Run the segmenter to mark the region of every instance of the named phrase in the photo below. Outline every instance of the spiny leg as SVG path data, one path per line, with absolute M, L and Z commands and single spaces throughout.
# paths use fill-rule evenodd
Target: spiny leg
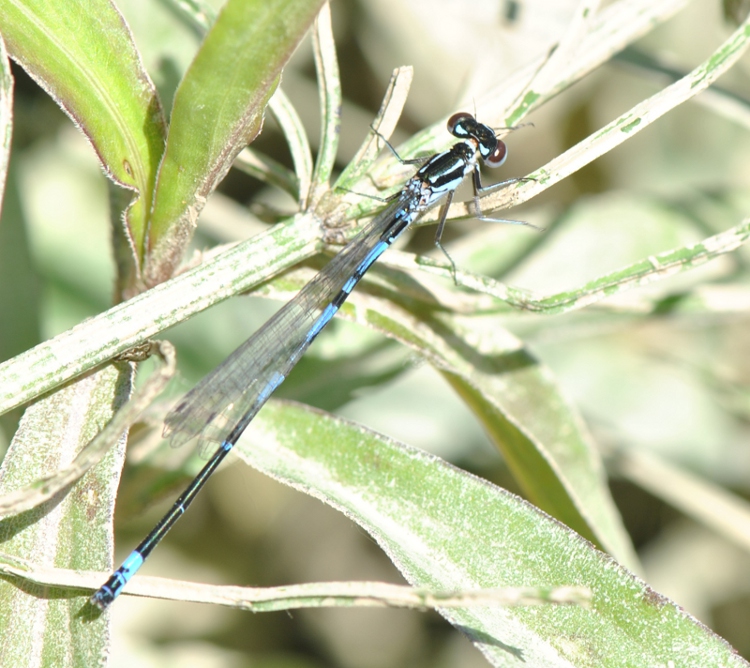
M 505 180 L 486 187 L 482 185 L 480 173 L 478 169 L 474 169 L 473 174 L 473 181 L 474 191 L 473 202 L 475 210 L 475 218 L 482 221 L 489 222 L 497 222 L 506 224 L 521 225 L 530 227 L 539 231 L 543 231 L 543 229 L 529 222 L 511 219 L 497 218 L 486 216 L 483 214 L 480 201 L 480 194 L 489 194 L 503 188 L 518 182 L 535 181 L 535 179 L 527 177 L 518 177 Z
M 428 159 L 427 157 L 421 158 L 403 159 L 386 137 L 379 132 L 375 127 L 371 125 L 371 129 L 385 144 L 400 163 L 406 165 L 423 165 Z
M 449 191 L 443 204 L 440 208 L 439 217 L 434 242 L 436 247 L 443 253 L 450 263 L 451 269 L 451 275 L 455 284 L 458 285 L 457 276 L 457 268 L 453 259 L 444 246 L 441 241 L 446 222 L 447 214 L 454 196 L 455 191 Z
M 353 194 L 370 199 L 372 199 L 384 203 L 388 203 L 399 197 L 401 195 L 401 191 L 398 191 L 391 195 L 387 197 L 381 197 L 372 194 L 364 193 L 340 186 L 335 186 L 333 190 L 338 190 Z

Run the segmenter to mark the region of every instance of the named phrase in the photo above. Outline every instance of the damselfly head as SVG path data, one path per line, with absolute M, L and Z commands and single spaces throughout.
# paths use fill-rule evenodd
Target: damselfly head
M 467 112 L 458 112 L 450 117 L 447 124 L 449 132 L 459 138 L 473 140 L 485 164 L 489 167 L 497 167 L 503 164 L 507 156 L 507 147 L 504 142 L 498 139 L 493 129 L 475 119 L 473 115 Z

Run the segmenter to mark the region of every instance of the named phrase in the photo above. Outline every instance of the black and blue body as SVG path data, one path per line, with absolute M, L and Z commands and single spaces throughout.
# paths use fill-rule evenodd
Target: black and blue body
M 458 186 L 469 173 L 474 173 L 475 195 L 484 190 L 479 179 L 478 158 L 493 168 L 505 161 L 506 147 L 489 127 L 477 122 L 469 113 L 455 114 L 448 122 L 448 130 L 462 140 L 448 150 L 430 157 L 381 212 L 292 299 L 220 365 L 201 380 L 165 418 L 164 436 L 176 447 L 196 437 L 203 443 L 218 444 L 218 449 L 160 522 L 91 598 L 91 603 L 103 610 L 116 598 L 150 553 L 184 512 L 271 395 L 285 379 L 317 336 L 330 321 L 372 264 L 425 212 L 442 201 L 443 207 L 435 242 L 439 246 L 447 208 Z M 493 190 L 517 179 L 492 186 Z

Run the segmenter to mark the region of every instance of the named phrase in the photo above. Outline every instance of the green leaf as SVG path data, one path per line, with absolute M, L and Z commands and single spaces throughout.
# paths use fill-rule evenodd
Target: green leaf
M 30 257 L 25 221 L 20 201 L 15 169 L 8 171 L 12 129 L 13 83 L 9 63 L 2 38 L 0 36 L 0 211 L 3 215 L 0 219 L 0 312 L 13 313 L 13 317 L 0 317 L 0 359 L 8 359 L 26 349 L 29 340 L 38 342 L 39 332 L 39 322 L 37 312 L 28 306 L 38 305 L 39 292 Z
M 295 404 L 272 402 L 258 416 L 237 446 L 244 460 L 264 472 L 341 510 L 373 536 L 413 586 L 451 591 L 514 586 L 587 586 L 593 594 L 592 607 L 542 605 L 530 608 L 487 607 L 440 610 L 441 614 L 470 638 L 494 666 L 568 667 L 573 666 L 693 666 L 697 668 L 747 666 L 728 644 L 674 604 L 574 533 L 518 497 L 424 452 L 377 435 L 364 428 Z
M 7 174 L 12 132 L 12 104 L 13 82 L 10 70 L 10 65 L 4 43 L 0 34 L 0 213 L 2 209 L 3 195 Z
M 8 316 L 0 318 L 0 359 L 9 359 L 25 350 L 30 343 L 38 342 L 40 338 L 40 321 L 38 309 L 41 301 L 39 282 L 31 256 L 27 224 L 20 198 L 17 169 L 11 168 L 8 175 L 0 225 L 0 311 Z
M 127 205 L 124 233 L 130 246 L 130 257 L 120 274 L 120 285 L 123 290 L 136 281 L 143 250 L 152 193 L 166 132 L 162 111 L 153 84 L 143 68 L 128 28 L 115 6 L 106 0 L 82 0 L 78 2 L 63 0 L 0 0 L 1 29 L 10 53 L 65 111 L 89 139 L 109 177 L 116 183 L 136 194 Z
M 38 507 L 1 521 L 2 553 L 9 557 L 17 557 L 41 567 L 105 571 L 110 567 L 112 546 L 111 519 L 119 477 L 109 471 L 121 469 L 126 439 L 121 438 L 118 447 L 106 455 L 104 464 L 90 471 L 72 487 Z M 126 401 L 132 383 L 132 369 L 127 366 L 109 366 L 28 407 L 0 470 L 0 495 L 25 487 L 67 465 L 113 414 L 113 410 Z M 26 666 L 41 665 L 58 667 L 103 665 L 109 638 L 107 618 L 87 619 L 81 613 L 88 595 L 74 595 L 68 589 L 29 585 L 11 580 L 0 582 L 0 666 Z
M 310 198 L 312 202 L 316 202 L 328 188 L 336 157 L 341 129 L 341 117 L 342 97 L 341 84 L 331 22 L 330 7 L 326 4 L 322 9 L 313 34 L 313 47 L 318 76 L 322 115 L 320 147 L 312 176 Z M 307 202 L 307 193 L 303 193 Z
M 206 37 L 175 95 L 166 152 L 160 170 L 149 234 L 149 254 L 144 270 L 146 285 L 153 285 L 169 278 L 180 261 L 194 230 L 197 217 L 208 196 L 227 172 L 238 152 L 260 132 L 265 107 L 276 87 L 283 67 L 311 24 L 323 0 L 228 0 Z

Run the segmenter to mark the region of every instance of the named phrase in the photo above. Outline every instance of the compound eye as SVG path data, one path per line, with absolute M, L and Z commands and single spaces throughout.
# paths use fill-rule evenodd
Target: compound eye
M 504 163 L 507 157 L 508 151 L 506 144 L 502 141 L 498 140 L 497 146 L 493 152 L 488 156 L 484 158 L 484 162 L 488 167 L 493 168 L 498 167 Z
M 467 112 L 457 112 L 448 119 L 447 128 L 450 133 L 457 137 L 465 137 L 469 135 L 468 130 L 466 127 L 466 121 L 473 121 L 474 119 L 472 115 Z

